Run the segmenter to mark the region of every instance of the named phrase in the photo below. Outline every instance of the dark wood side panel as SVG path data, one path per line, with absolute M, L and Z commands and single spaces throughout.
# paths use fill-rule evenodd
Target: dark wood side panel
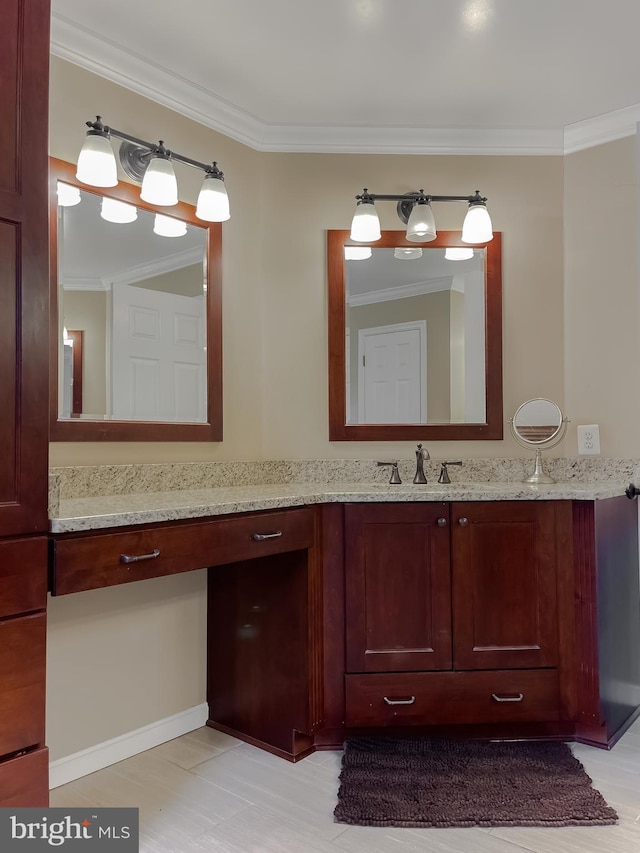
M 0 765 L 0 808 L 32 807 L 34 808 L 49 807 L 49 790 L 48 781 L 49 761 L 47 748 L 40 748 L 4 761 Z
M 494 502 L 455 503 L 452 509 L 454 633 L 454 667 L 459 670 L 534 667 L 556 667 L 558 662 L 555 521 L 553 502 L 519 501 Z
M 47 538 L 43 536 L 24 539 L 0 541 L 0 619 L 26 612 L 46 609 L 47 583 Z
M 46 617 L 44 613 L 14 618 L 0 622 L 0 757 L 31 747 L 44 745 L 45 717 L 45 675 Z
M 346 651 L 348 672 L 418 671 L 450 668 L 452 650 L 450 600 L 451 592 L 450 577 L 448 505 L 440 503 L 386 504 L 350 504 L 345 507 L 346 557 Z
M 345 623 L 344 556 L 344 509 L 342 504 L 331 504 L 322 506 L 321 524 L 322 534 L 323 585 L 323 638 L 324 660 L 324 724 L 327 729 L 341 729 L 344 723 Z
M 48 138 L 48 79 L 50 10 L 48 0 L 10 0 L 3 4 L 0 34 L 0 92 L 3 114 L 0 143 L 0 298 L 3 308 L 3 331 L 0 337 L 0 432 L 3 440 L 2 459 L 0 463 L 0 536 L 47 531 L 47 420 L 46 407 L 48 380 L 47 338 L 48 334 L 48 208 L 47 204 Z
M 293 759 L 299 750 L 296 732 L 310 734 L 314 724 L 310 712 L 310 674 L 308 557 L 306 550 L 211 568 L 208 580 L 208 685 L 209 723 L 274 748 Z M 303 748 L 307 748 L 310 741 L 303 741 Z

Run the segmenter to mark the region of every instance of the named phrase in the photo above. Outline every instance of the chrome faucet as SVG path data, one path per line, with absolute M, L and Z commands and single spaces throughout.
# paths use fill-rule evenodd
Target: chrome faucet
M 391 484 L 401 484 L 402 482 L 399 474 L 398 463 L 397 461 L 393 462 L 381 462 L 377 462 L 378 467 L 385 466 L 391 466 L 391 474 L 389 482 Z
M 417 462 L 416 472 L 413 479 L 413 484 L 427 484 L 427 479 L 424 472 L 424 461 L 430 458 L 430 455 L 428 451 L 422 444 L 418 444 L 416 452 L 416 464 Z
M 451 465 L 462 466 L 462 461 L 445 461 L 441 463 L 441 467 L 440 474 L 438 479 L 438 483 L 443 484 L 449 484 L 451 481 L 449 475 L 447 466 Z

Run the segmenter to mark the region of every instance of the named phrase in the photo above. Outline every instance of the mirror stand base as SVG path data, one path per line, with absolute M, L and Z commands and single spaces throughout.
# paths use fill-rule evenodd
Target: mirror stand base
M 532 484 L 552 484 L 556 483 L 556 480 L 544 471 L 541 456 L 541 449 L 536 449 L 534 472 L 522 482 Z

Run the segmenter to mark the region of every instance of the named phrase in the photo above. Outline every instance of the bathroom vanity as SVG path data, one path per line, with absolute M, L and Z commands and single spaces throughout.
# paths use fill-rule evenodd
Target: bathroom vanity
M 339 748 L 347 730 L 387 731 L 391 728 L 492 737 L 553 737 L 610 747 L 636 715 L 640 704 L 640 624 L 638 578 L 637 506 L 619 484 L 524 486 L 520 483 L 411 486 L 293 483 L 180 492 L 90 499 L 63 502 L 60 517 L 52 519 L 50 585 L 53 596 L 208 567 L 208 724 L 294 761 L 319 748 Z

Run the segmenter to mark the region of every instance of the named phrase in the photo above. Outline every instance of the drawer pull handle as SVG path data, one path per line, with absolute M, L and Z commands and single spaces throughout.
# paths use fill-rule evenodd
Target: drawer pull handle
M 492 692 L 492 699 L 497 702 L 501 703 L 512 702 L 519 702 L 523 701 L 524 695 L 521 693 L 519 693 L 515 696 L 510 697 L 500 696 Z
M 276 531 L 272 533 L 256 533 L 252 534 L 252 539 L 255 541 L 262 541 L 281 537 L 283 535 L 282 531 Z
M 388 705 L 394 706 L 397 705 L 411 705 L 415 703 L 416 696 L 412 696 L 407 699 L 394 699 L 384 696 L 384 702 Z
M 120 555 L 120 562 L 126 564 L 147 560 L 154 559 L 160 556 L 160 550 L 156 548 L 150 553 L 148 554 L 139 555 L 135 556 L 123 554 Z

